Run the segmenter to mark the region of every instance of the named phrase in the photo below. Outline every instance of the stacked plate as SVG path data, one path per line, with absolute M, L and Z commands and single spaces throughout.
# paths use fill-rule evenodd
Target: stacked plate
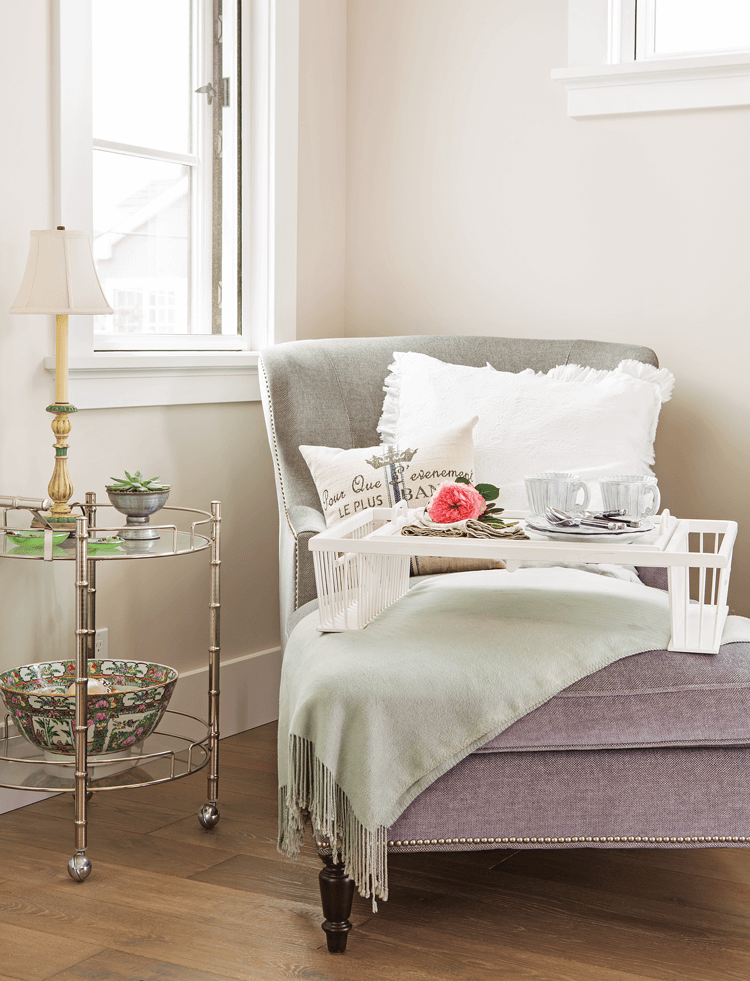
M 609 542 L 628 543 L 636 540 L 654 529 L 654 524 L 646 518 L 639 527 L 635 528 L 625 526 L 614 529 L 584 525 L 564 525 L 548 520 L 544 515 L 532 514 L 526 518 L 526 528 L 542 535 L 554 541 L 569 542 L 600 543 L 604 544 Z

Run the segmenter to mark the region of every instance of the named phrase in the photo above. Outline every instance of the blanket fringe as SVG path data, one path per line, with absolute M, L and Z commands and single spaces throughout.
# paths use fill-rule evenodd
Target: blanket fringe
M 289 745 L 291 783 L 279 789 L 279 813 L 278 850 L 287 857 L 296 858 L 303 840 L 305 819 L 308 815 L 314 831 L 330 841 L 335 863 L 343 861 L 346 873 L 354 882 L 360 894 L 365 898 L 372 897 L 373 912 L 377 911 L 376 897 L 386 901 L 388 897 L 387 855 L 387 828 L 381 827 L 371 830 L 362 825 L 353 812 L 348 798 L 338 786 L 332 773 L 315 755 L 313 743 L 304 738 L 291 733 Z

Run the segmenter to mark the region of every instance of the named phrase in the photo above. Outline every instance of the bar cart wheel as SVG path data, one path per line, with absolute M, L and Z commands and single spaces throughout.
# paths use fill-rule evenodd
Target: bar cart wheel
M 68 870 L 69 874 L 73 880 L 81 882 L 85 880 L 91 872 L 92 868 L 92 864 L 85 854 L 79 852 L 70 858 L 68 865 Z
M 210 830 L 216 826 L 220 818 L 220 814 L 216 805 L 212 803 L 208 803 L 201 806 L 198 812 L 198 818 L 200 823 L 205 829 Z

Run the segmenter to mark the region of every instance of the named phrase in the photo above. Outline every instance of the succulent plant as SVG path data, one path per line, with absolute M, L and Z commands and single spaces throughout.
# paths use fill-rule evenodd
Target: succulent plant
M 150 478 L 144 478 L 139 470 L 132 475 L 127 471 L 125 471 L 125 478 L 110 478 L 114 483 L 106 485 L 107 490 L 129 492 L 155 492 L 167 490 L 169 485 L 156 482 L 159 480 L 158 476 Z

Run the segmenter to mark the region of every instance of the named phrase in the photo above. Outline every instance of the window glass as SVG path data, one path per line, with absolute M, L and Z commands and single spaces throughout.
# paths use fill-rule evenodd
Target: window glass
M 93 52 L 94 256 L 102 284 L 115 314 L 93 320 L 97 350 L 159 347 L 159 335 L 172 335 L 167 347 L 219 346 L 227 349 L 241 334 L 241 289 L 238 270 L 241 264 L 241 122 L 239 45 L 241 6 L 237 0 L 129 0 L 124 4 L 108 0 L 93 0 Z
M 191 152 L 191 0 L 128 0 L 124 4 L 111 0 L 93 0 L 93 121 L 95 138 L 138 146 L 186 153 Z
M 655 56 L 740 50 L 750 48 L 750 0 L 653 0 L 653 52 Z M 639 3 L 639 16 L 643 5 Z
M 176 164 L 100 150 L 94 150 L 94 258 L 105 295 L 111 299 L 114 315 L 95 317 L 94 330 L 100 333 L 173 333 L 189 331 L 190 225 L 190 168 Z

